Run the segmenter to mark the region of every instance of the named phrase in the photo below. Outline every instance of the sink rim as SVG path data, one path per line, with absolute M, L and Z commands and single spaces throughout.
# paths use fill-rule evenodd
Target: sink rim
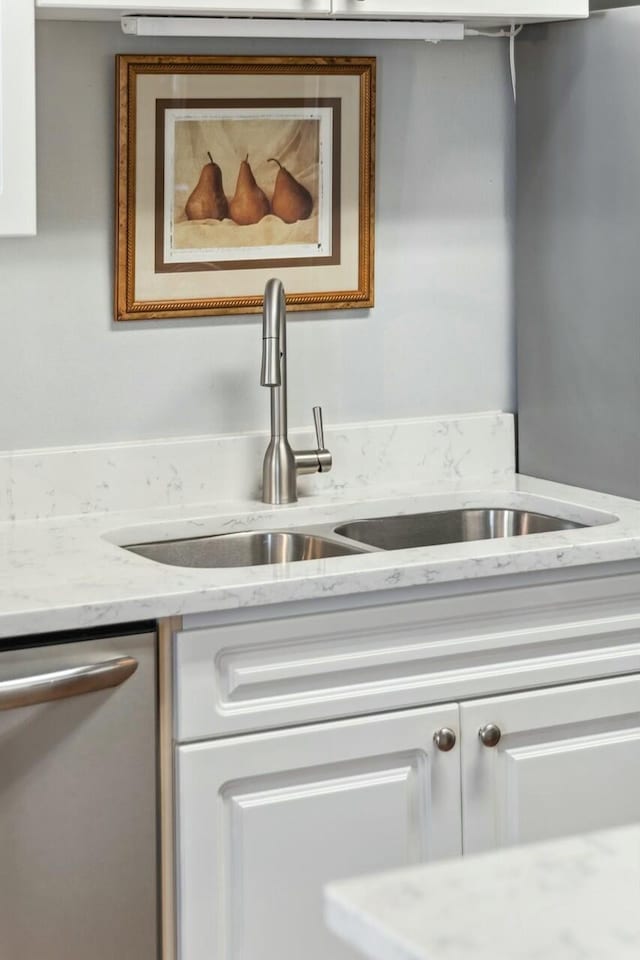
M 301 524 L 289 527 L 279 526 L 191 535 L 161 537 L 157 539 L 135 538 L 123 543 L 121 538 L 113 544 L 146 560 L 163 565 L 195 570 L 249 569 L 267 566 L 279 568 L 295 563 L 308 563 L 314 560 L 334 560 L 369 554 L 388 554 L 454 546 L 461 547 L 479 543 L 502 543 L 513 540 L 526 540 L 554 533 L 571 533 L 615 522 L 617 517 L 597 511 L 599 522 L 593 519 L 594 510 L 587 511 L 592 517 L 591 522 L 574 520 L 558 515 L 560 504 L 554 504 L 557 512 L 545 513 L 543 504 L 535 507 L 493 506 L 480 506 L 468 505 L 435 510 L 428 510 L 360 517 L 339 521 Z M 494 513 L 527 514 L 557 521 L 568 526 L 555 530 L 516 534 L 490 538 L 450 540 L 443 542 L 385 548 L 348 536 L 340 531 L 352 525 L 384 521 L 400 521 L 412 518 L 436 517 L 448 514 L 458 515 L 465 513 Z M 279 561 L 235 564 L 190 565 L 171 563 L 138 553 L 135 547 L 157 547 L 205 541 L 239 540 L 280 535 L 296 540 L 308 538 L 326 543 L 337 549 L 324 556 L 287 559 Z
M 328 542 L 332 542 L 348 538 L 333 537 L 324 533 L 315 533 L 316 527 L 301 527 L 297 526 L 289 528 L 275 528 L 256 529 L 191 536 L 162 538 L 158 540 L 138 541 L 120 545 L 123 549 L 131 549 L 135 547 L 206 541 L 212 540 L 219 541 L 239 539 L 246 539 L 256 537 L 281 536 L 297 540 L 312 540 Z M 365 549 L 360 552 L 369 552 Z
M 564 533 L 587 529 L 597 525 L 531 509 L 516 507 L 490 507 L 466 506 L 464 507 L 363 518 L 342 522 L 334 527 L 334 533 L 356 543 L 362 543 L 385 552 L 397 552 L 401 550 L 410 550 L 475 543 L 498 542 L 526 539 L 552 534 Z M 437 523 L 438 518 L 450 516 L 462 520 L 466 514 L 478 514 L 482 520 L 484 515 L 501 514 L 511 515 L 517 518 L 528 517 L 544 521 L 554 521 L 558 524 L 556 528 L 526 532 L 509 532 L 495 536 L 478 536 L 442 539 L 416 544 L 408 544 L 394 547 L 381 546 L 372 539 L 368 540 L 357 537 L 355 528 L 380 525 L 383 527 L 378 534 L 378 540 L 384 534 L 384 524 L 392 528 L 394 523 L 406 521 L 432 519 Z M 392 530 L 387 534 L 393 536 Z
M 294 563 L 305 563 L 358 555 L 373 551 L 368 546 L 342 537 L 300 528 L 283 529 L 247 530 L 205 535 L 193 537 L 177 537 L 151 541 L 143 541 L 122 545 L 122 549 L 155 563 L 187 569 L 247 569 L 255 567 L 270 566 L 280 567 Z M 163 548 L 170 548 L 176 545 L 182 545 L 233 542 L 246 542 L 260 540 L 267 549 L 251 562 L 216 562 L 214 557 L 211 563 L 180 563 L 148 555 L 144 552 L 145 548 L 155 549 L 161 553 Z M 269 559 L 269 540 L 276 540 L 274 546 L 278 547 L 278 541 L 282 541 L 281 545 L 286 547 L 287 542 L 304 548 L 308 546 L 320 545 L 321 549 L 326 546 L 330 548 L 326 553 L 315 556 L 297 556 L 280 559 Z M 234 558 L 231 553 L 229 559 Z

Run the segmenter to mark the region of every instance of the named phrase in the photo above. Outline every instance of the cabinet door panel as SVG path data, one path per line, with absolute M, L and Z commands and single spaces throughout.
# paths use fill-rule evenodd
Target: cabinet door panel
M 466 703 L 461 706 L 463 801 L 463 837 L 465 854 L 513 844 L 536 841 L 635 822 L 640 818 L 640 676 L 631 676 L 608 681 L 600 681 Z M 483 746 L 477 731 L 487 723 L 497 723 L 503 735 L 494 748 Z
M 33 235 L 36 230 L 35 88 L 34 4 L 28 0 L 0 0 L 0 236 L 14 236 Z
M 457 729 L 458 707 L 447 706 L 184 746 L 178 749 L 180 958 L 186 960 L 301 960 L 355 960 L 355 954 L 329 934 L 322 917 L 322 887 L 330 880 L 459 854 L 461 850 L 459 758 L 457 748 L 447 754 L 436 751 L 431 740 L 436 729 L 445 725 Z

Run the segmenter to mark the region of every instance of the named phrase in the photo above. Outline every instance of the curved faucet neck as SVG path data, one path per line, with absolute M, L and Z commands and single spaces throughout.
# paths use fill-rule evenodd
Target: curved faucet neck
M 272 279 L 267 284 L 265 289 L 263 309 L 263 340 L 270 339 L 281 339 L 285 336 L 286 326 L 286 301 L 284 287 L 281 281 L 277 279 Z

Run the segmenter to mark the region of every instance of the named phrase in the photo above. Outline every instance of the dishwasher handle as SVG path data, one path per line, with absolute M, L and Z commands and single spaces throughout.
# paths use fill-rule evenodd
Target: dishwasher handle
M 67 668 L 0 681 L 0 711 L 13 709 L 65 699 L 118 686 L 128 679 L 137 669 L 138 661 L 129 655 L 91 664 Z

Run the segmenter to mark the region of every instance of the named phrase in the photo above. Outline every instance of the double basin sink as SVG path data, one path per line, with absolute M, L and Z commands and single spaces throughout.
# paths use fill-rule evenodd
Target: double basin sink
M 356 520 L 337 525 L 331 524 L 285 530 L 255 531 L 127 545 L 127 550 L 160 563 L 183 567 L 218 568 L 241 567 L 333 558 L 370 552 L 399 550 L 421 547 L 522 536 L 582 528 L 584 524 L 531 511 L 496 508 L 467 508 L 435 512 Z

